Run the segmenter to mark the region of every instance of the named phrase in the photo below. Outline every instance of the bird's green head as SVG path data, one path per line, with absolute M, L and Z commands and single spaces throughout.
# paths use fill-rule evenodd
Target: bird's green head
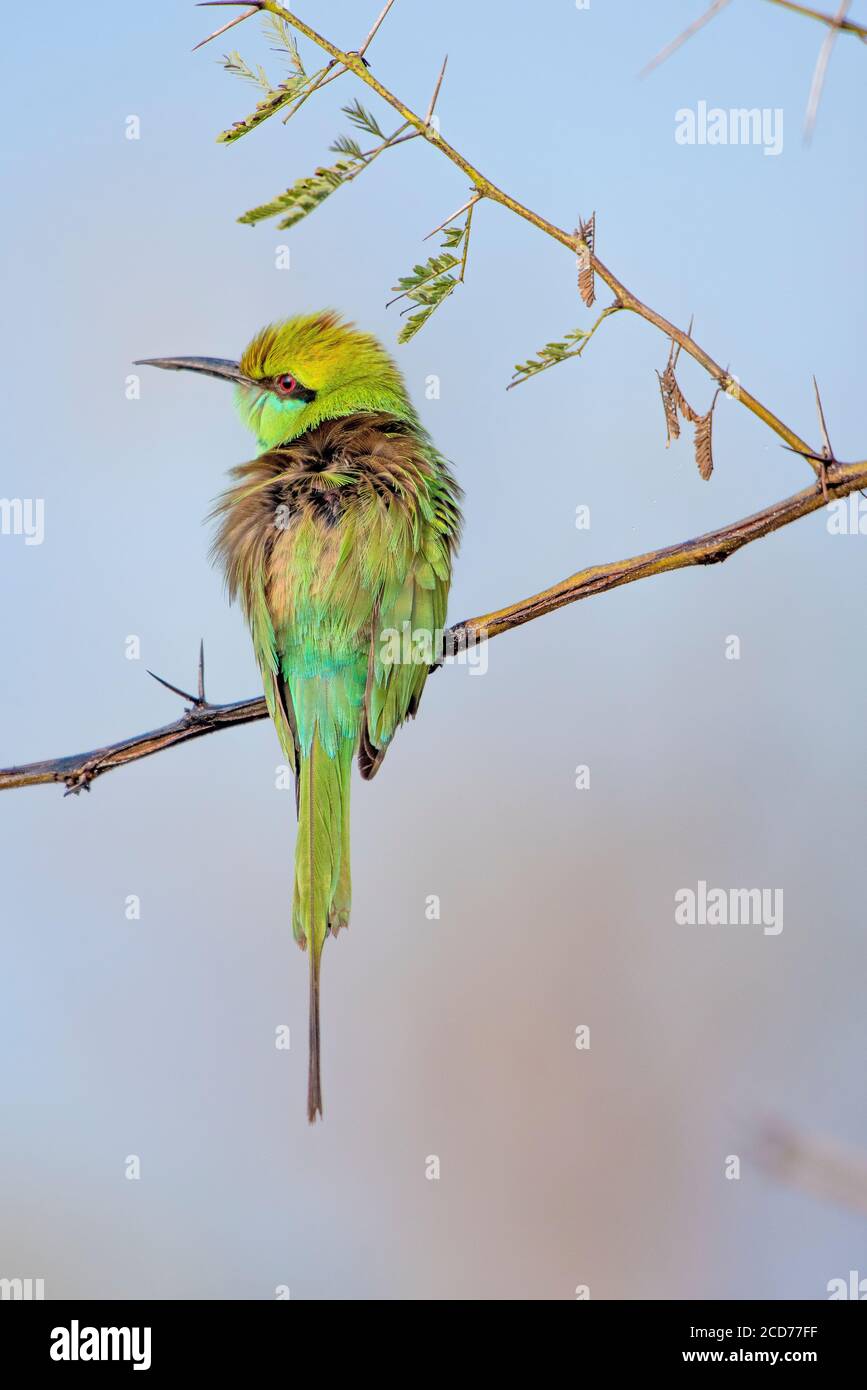
M 378 340 L 341 321 L 338 315 L 329 311 L 295 317 L 266 327 L 246 347 L 239 362 L 213 358 L 176 357 L 142 360 L 141 365 L 152 365 L 169 369 L 197 371 L 235 383 L 236 402 L 241 418 L 256 436 L 262 451 L 294 439 L 324 421 L 361 412 L 383 411 L 413 423 L 417 420 L 400 372 Z

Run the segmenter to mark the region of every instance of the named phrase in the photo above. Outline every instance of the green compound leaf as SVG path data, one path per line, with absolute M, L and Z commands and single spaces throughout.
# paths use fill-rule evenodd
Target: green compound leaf
M 293 32 L 284 21 L 270 15 L 266 17 L 265 32 L 289 67 L 289 75 L 277 84 L 272 84 L 262 66 L 248 64 L 236 50 L 227 54 L 223 61 L 224 68 L 229 72 L 257 86 L 264 94 L 253 112 L 235 123 L 217 137 L 219 143 L 232 143 L 249 133 L 278 112 L 288 108 L 285 119 L 289 119 L 310 93 L 326 70 L 322 69 L 310 76 L 306 73 Z
M 416 305 L 416 309 L 407 319 L 398 336 L 398 343 L 408 343 L 427 322 L 433 313 L 462 281 L 466 263 L 467 241 L 471 210 L 463 224 L 445 229 L 439 254 L 433 255 L 426 263 L 414 265 L 411 274 L 400 278 L 394 288 L 399 292 L 391 303 L 403 297 L 411 302 L 404 314 Z M 453 254 L 464 244 L 462 256 Z M 459 269 L 458 275 L 452 273 Z
M 579 355 L 589 334 L 587 330 L 577 329 L 566 334 L 563 340 L 549 342 L 539 349 L 536 357 L 515 366 L 514 374 L 510 385 L 515 385 L 565 360 Z
M 365 162 L 356 158 L 338 160 L 333 166 L 316 168 L 313 175 L 298 179 L 291 187 L 271 201 L 246 212 L 238 220 L 241 224 L 251 225 L 285 213 L 277 228 L 283 229 L 293 226 L 313 211 L 346 181 L 352 178 L 365 167 Z

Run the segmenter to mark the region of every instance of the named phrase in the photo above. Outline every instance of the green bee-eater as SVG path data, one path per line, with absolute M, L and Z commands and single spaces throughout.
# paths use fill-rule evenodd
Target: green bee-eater
M 191 357 L 148 359 L 147 365 L 204 373 L 233 383 L 238 411 L 259 442 L 256 458 L 233 469 L 234 484 L 219 500 L 213 515 L 221 519 L 213 554 L 224 569 L 230 597 L 240 599 L 262 675 L 267 706 L 296 780 L 297 831 L 292 922 L 295 939 L 308 952 L 310 977 L 308 1119 L 321 1115 L 319 991 L 320 959 L 325 937 L 348 924 L 351 898 L 349 820 L 351 762 L 356 755 L 362 778 L 374 776 L 400 723 L 415 713 L 444 627 L 452 561 L 460 530 L 459 487 L 413 409 L 401 373 L 379 342 L 328 312 L 294 318 L 263 329 L 246 348 L 239 362 Z

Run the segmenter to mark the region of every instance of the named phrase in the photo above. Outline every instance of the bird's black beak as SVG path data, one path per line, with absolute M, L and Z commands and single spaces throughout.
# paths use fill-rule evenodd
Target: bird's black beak
M 253 386 L 258 384 L 242 374 L 238 363 L 231 360 L 208 357 L 166 357 L 162 358 L 137 360 L 133 365 L 146 365 L 171 370 L 190 370 L 242 385 Z

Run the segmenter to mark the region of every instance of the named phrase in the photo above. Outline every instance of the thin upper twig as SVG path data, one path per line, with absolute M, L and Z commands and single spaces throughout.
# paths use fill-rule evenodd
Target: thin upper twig
M 804 126 L 804 140 L 809 143 L 813 131 L 833 45 L 839 33 L 850 32 L 867 42 L 867 27 L 848 21 L 846 17 L 852 0 L 843 0 L 834 16 L 787 0 L 770 0 L 784 8 L 824 23 L 829 29 L 821 47 L 811 86 Z M 730 0 L 714 0 L 709 8 L 663 49 L 640 71 L 642 78 L 666 60 L 728 4 Z
M 661 64 L 707 24 L 718 13 L 728 4 L 730 0 L 714 0 L 709 8 L 644 66 L 638 76 L 644 77 Z
M 832 50 L 844 19 L 850 6 L 851 0 L 842 0 L 833 23 L 823 41 L 815 68 L 808 100 L 803 133 L 805 142 L 809 143 L 812 137 Z
M 787 0 L 770 0 L 770 2 L 806 17 L 812 18 L 827 25 L 832 32 L 827 37 L 832 44 L 838 32 L 850 32 L 867 42 L 867 27 L 847 20 L 845 16 L 850 3 L 840 7 L 836 16 Z M 644 77 L 666 60 L 721 11 L 730 0 L 714 0 L 710 7 L 644 66 L 638 76 Z M 827 55 L 823 63 L 827 67 Z
M 864 41 L 867 41 L 867 26 L 847 19 L 838 20 L 832 15 L 805 5 L 789 0 L 769 0 L 769 2 L 803 16 L 814 19 L 829 26 L 834 27 L 845 33 L 850 33 Z

